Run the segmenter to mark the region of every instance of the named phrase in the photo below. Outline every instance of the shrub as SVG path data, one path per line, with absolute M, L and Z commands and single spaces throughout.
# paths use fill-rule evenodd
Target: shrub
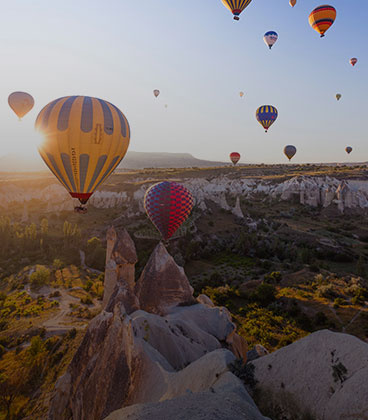
M 80 299 L 81 303 L 87 305 L 92 305 L 93 303 L 92 299 L 90 298 L 92 297 L 87 296 L 85 297 Z
M 39 267 L 30 276 L 30 280 L 32 287 L 40 287 L 48 283 L 50 276 L 50 271 L 45 267 L 41 266 Z
M 339 307 L 347 304 L 347 303 L 343 298 L 339 297 L 334 300 L 334 302 L 333 307 L 335 308 L 339 308 Z
M 276 284 L 280 283 L 282 279 L 282 275 L 281 272 L 277 271 L 274 271 L 274 272 L 265 275 L 264 278 L 264 282 L 270 284 Z
M 263 284 L 259 285 L 255 291 L 251 293 L 250 297 L 251 301 L 258 304 L 263 307 L 267 306 L 276 300 L 276 290 L 274 286 L 272 284 L 262 283 Z

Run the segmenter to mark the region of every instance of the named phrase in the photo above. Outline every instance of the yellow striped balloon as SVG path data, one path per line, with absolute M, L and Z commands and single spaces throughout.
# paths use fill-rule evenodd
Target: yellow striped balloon
M 227 8 L 232 12 L 234 16 L 234 20 L 239 20 L 239 16 L 246 7 L 250 4 L 252 0 L 222 0 L 222 2 L 225 6 Z
M 312 28 L 319 33 L 321 37 L 325 37 L 325 32 L 331 27 L 334 22 L 336 18 L 336 9 L 332 6 L 327 5 L 323 5 L 314 9 L 309 16 L 309 22 Z
M 115 105 L 103 100 L 85 96 L 70 96 L 57 99 L 51 102 L 42 109 L 36 120 L 35 128 L 45 137 L 39 147 L 39 152 L 42 158 L 51 171 L 61 183 L 70 193 L 73 198 L 78 198 L 81 203 L 85 204 L 98 186 L 112 173 L 126 154 L 130 139 L 130 130 L 128 122 L 123 113 Z

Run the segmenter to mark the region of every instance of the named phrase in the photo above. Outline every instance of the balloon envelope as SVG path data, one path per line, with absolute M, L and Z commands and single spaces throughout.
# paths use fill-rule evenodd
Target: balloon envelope
M 345 151 L 348 153 L 346 154 L 350 154 L 352 151 L 353 150 L 352 147 L 349 146 L 345 148 Z
M 8 100 L 8 104 L 19 118 L 20 119 L 23 117 L 32 109 L 34 105 L 34 101 L 33 97 L 29 94 L 24 92 L 14 92 L 9 95 Z
M 351 58 L 350 60 L 350 64 L 354 67 L 358 61 L 358 59 L 356 58 Z
M 222 0 L 222 2 L 225 6 L 227 8 L 232 12 L 234 16 L 234 20 L 239 20 L 239 16 L 246 7 L 250 4 L 252 0 Z
M 270 50 L 272 47 L 276 42 L 278 38 L 278 34 L 276 32 L 272 31 L 268 31 L 264 36 L 264 41 L 269 48 Z
M 240 97 L 242 98 L 244 96 L 244 92 L 240 91 L 242 92 L 239 92 Z
M 332 6 L 327 5 L 323 5 L 316 8 L 310 13 L 309 18 L 309 22 L 312 28 L 318 32 L 323 38 L 325 33 L 331 26 L 334 22 L 336 18 L 336 9 Z
M 237 152 L 232 152 L 230 155 L 230 159 L 234 165 L 236 165 L 240 159 L 241 155 Z
M 284 153 L 289 160 L 290 161 L 292 157 L 296 154 L 297 150 L 295 146 L 291 145 L 288 145 L 284 147 Z
M 290 0 L 289 3 L 291 7 L 294 7 L 296 4 L 297 0 Z
M 341 99 L 342 95 L 340 94 L 336 94 L 336 99 L 339 101 Z
M 147 191 L 144 198 L 144 205 L 147 215 L 158 230 L 164 240 L 168 240 L 189 216 L 192 210 L 194 203 L 193 197 L 189 190 L 180 184 L 173 182 L 165 181 L 151 186 Z
M 157 98 L 160 94 L 160 91 L 157 89 L 156 88 L 153 92 L 155 97 Z
M 36 129 L 45 137 L 38 150 L 43 160 L 56 177 L 69 192 L 73 198 L 78 198 L 82 204 L 85 204 L 98 186 L 113 172 L 125 155 L 129 145 L 130 137 L 130 130 L 128 122 L 124 115 L 117 107 L 106 101 L 100 99 L 84 96 L 69 96 L 52 101 L 42 109 L 38 116 L 35 125 Z
M 278 112 L 276 108 L 274 106 L 268 105 L 264 105 L 260 107 L 259 107 L 256 112 L 256 118 L 258 122 L 262 125 L 266 132 L 267 132 L 270 127 L 276 120 L 278 116 Z

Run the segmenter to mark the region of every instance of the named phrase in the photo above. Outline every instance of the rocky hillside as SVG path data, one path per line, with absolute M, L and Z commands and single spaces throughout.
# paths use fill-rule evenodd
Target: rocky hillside
M 329 176 L 323 177 L 299 176 L 279 182 L 275 179 L 269 180 L 262 180 L 249 178 L 237 179 L 226 176 L 220 176 L 209 179 L 199 177 L 179 180 L 192 192 L 196 200 L 196 205 L 203 210 L 207 209 L 207 200 L 218 204 L 223 209 L 230 211 L 231 207 L 228 203 L 228 197 L 241 197 L 245 199 L 251 199 L 255 197 L 262 197 L 273 200 L 297 203 L 316 208 L 336 208 L 340 213 L 344 213 L 345 209 L 356 209 L 365 211 L 368 207 L 368 180 L 340 180 Z M 26 187 L 10 182 L 0 185 L 0 207 L 5 209 L 14 204 L 26 204 L 33 200 L 38 200 L 46 207 L 46 212 L 72 210 L 76 204 L 76 200 L 71 199 L 65 189 L 55 181 L 41 189 L 37 187 Z M 89 205 L 98 208 L 114 208 L 127 207 L 132 215 L 144 213 L 143 200 L 145 192 L 152 184 L 159 180 L 137 178 L 121 186 L 121 191 L 112 191 L 107 187 L 95 192 L 89 201 Z M 133 214 L 132 208 L 137 209 Z
M 201 295 L 196 299 L 182 268 L 177 265 L 161 243 L 155 248 L 138 280 L 134 281 L 135 247 L 127 232 L 110 228 L 107 237 L 107 260 L 105 278 L 104 310 L 91 321 L 83 340 L 66 372 L 57 382 L 49 411 L 49 420 L 74 419 L 109 420 L 140 419 L 160 420 L 168 418 L 184 420 L 215 419 L 266 419 L 259 410 L 273 419 L 300 420 L 306 419 L 335 420 L 350 418 L 364 419 L 368 412 L 368 383 L 366 379 L 368 364 L 368 345 L 355 337 L 322 330 L 268 355 L 261 345 L 248 352 L 246 341 L 238 335 L 230 314 L 225 308 L 215 306 L 207 296 Z M 248 392 L 255 397 L 258 408 Z
M 237 357 L 247 360 L 247 344 L 236 332 L 228 310 L 214 306 L 206 296 L 201 296 L 196 300 L 192 296 L 193 291 L 182 269 L 177 265 L 161 243 L 156 247 L 139 279 L 135 283 L 133 269 L 134 245 L 125 231 L 118 235 L 112 228 L 108 234 L 107 267 L 105 281 L 108 285 L 105 310 L 91 321 L 85 336 L 66 373 L 57 382 L 49 413 L 49 420 L 82 419 L 101 420 L 115 410 L 135 404 L 156 403 L 181 397 L 182 407 L 197 403 L 203 398 L 201 405 L 207 400 L 207 418 L 221 411 L 221 418 L 241 419 L 240 413 L 247 412 L 254 420 L 263 418 L 236 377 L 229 372 L 228 366 Z M 240 402 L 239 416 L 234 416 L 231 405 L 224 405 L 220 402 L 225 398 L 233 397 Z M 126 418 L 125 413 L 115 414 L 111 418 Z M 195 394 L 193 398 L 184 398 L 189 394 Z

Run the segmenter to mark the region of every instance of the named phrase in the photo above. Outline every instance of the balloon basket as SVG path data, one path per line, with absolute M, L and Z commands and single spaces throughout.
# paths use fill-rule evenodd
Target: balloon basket
M 237 21 L 239 21 L 240 18 L 238 16 L 234 16 L 234 18 L 233 19 Z
M 88 210 L 87 209 L 86 207 L 81 206 L 77 206 L 74 208 L 74 212 L 78 214 L 86 214 Z

